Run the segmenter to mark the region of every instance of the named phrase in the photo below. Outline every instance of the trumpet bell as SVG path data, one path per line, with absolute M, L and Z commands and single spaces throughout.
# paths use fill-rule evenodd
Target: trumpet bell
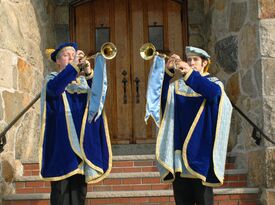
M 140 49 L 140 53 L 141 57 L 145 60 L 149 60 L 153 58 L 156 54 L 156 50 L 155 46 L 151 43 L 146 43 L 142 45 Z
M 117 48 L 116 47 L 113 43 L 109 42 L 107 42 L 103 44 L 101 48 L 101 53 L 105 59 L 112 59 L 116 56 L 117 52 Z

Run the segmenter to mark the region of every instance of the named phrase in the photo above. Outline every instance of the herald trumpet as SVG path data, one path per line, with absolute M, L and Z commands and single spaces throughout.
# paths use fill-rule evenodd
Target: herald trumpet
M 85 60 L 89 60 L 96 57 L 97 54 L 101 53 L 104 58 L 108 60 L 110 60 L 114 58 L 115 58 L 115 57 L 117 53 L 117 49 L 115 45 L 111 42 L 108 42 L 104 43 L 101 47 L 100 52 L 98 52 L 94 54 L 89 54 L 85 56 L 80 60 L 84 61 Z
M 140 55 L 144 60 L 148 60 L 152 59 L 155 55 L 158 55 L 164 58 L 168 58 L 167 59 L 170 57 L 165 54 L 160 53 L 157 51 L 156 50 L 155 46 L 151 43 L 147 43 L 143 44 L 140 48 Z
M 79 60 L 82 62 L 86 62 L 84 61 L 89 60 L 95 58 L 98 53 L 102 54 L 102 55 L 105 59 L 109 60 L 114 59 L 117 53 L 117 49 L 115 45 L 111 42 L 105 42 L 101 47 L 100 52 L 98 52 L 94 54 L 90 54 L 86 55 Z M 87 66 L 89 65 L 85 64 L 84 65 L 81 62 L 78 66 L 81 70 Z

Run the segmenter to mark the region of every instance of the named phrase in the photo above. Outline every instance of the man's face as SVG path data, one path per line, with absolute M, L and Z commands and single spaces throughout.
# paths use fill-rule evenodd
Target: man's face
M 187 62 L 190 67 L 196 71 L 201 72 L 199 73 L 203 73 L 204 69 L 206 66 L 208 62 L 206 61 L 208 60 L 204 60 L 199 56 L 191 55 L 193 56 L 187 56 Z
M 65 68 L 69 63 L 73 62 L 75 55 L 76 51 L 75 53 L 75 50 L 71 49 L 66 49 L 68 50 L 61 51 L 61 52 L 58 57 L 56 61 L 56 62 L 59 66 L 61 70 Z

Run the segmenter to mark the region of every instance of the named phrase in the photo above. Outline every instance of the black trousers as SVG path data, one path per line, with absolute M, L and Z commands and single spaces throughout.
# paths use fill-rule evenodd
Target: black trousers
M 203 185 L 200 179 L 184 178 L 180 177 L 178 173 L 175 180 L 173 183 L 174 198 L 175 198 L 176 205 L 213 205 L 213 189 L 212 187 L 208 187 Z
M 77 174 L 63 180 L 51 182 L 51 194 L 50 199 L 51 205 L 84 205 L 85 203 L 86 196 L 87 192 L 87 185 L 85 181 L 85 177 L 86 176 Z

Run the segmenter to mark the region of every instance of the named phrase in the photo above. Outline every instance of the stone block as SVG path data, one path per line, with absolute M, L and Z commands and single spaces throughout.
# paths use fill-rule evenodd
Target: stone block
M 274 141 L 275 141 L 275 104 L 275 97 L 269 97 L 265 96 L 263 100 L 263 126 L 265 134 Z M 275 146 L 273 145 L 267 141 L 265 141 L 265 145 L 268 146 Z
M 1 132 L 7 127 L 7 123 L 1 120 L 0 123 L 0 132 Z M 5 150 L 3 152 L 7 150 L 8 147 L 9 149 L 8 144 L 9 143 L 7 133 L 5 136 L 6 140 L 6 144 L 5 144 L 3 149 Z M 0 156 L 0 163 L 1 161 L 1 154 Z M 1 177 L 1 172 L 0 175 Z
M 241 119 L 239 115 L 238 115 L 234 109 L 233 110 L 231 121 L 229 137 L 227 152 L 232 152 L 235 147 L 236 150 L 236 146 L 238 143 L 238 139 L 237 137 L 238 135 L 241 131 Z M 241 150 L 243 150 L 242 147 Z
M 249 186 L 259 186 L 266 187 L 266 166 L 265 151 L 262 147 L 262 149 L 260 149 L 253 151 L 247 153 L 248 172 L 248 180 Z
M 19 86 L 18 86 L 20 91 L 30 93 L 34 90 L 33 89 L 34 81 L 37 81 L 36 77 L 34 75 L 34 70 L 27 62 L 22 59 L 19 58 L 18 61 L 17 65 L 18 73 L 18 82 Z
M 39 106 L 32 108 L 27 112 L 23 118 L 21 123 L 18 129 L 16 138 L 15 143 L 15 157 L 20 160 L 26 162 L 38 162 L 38 155 L 39 155 L 38 151 L 39 147 L 40 131 L 40 121 Z
M 239 72 L 238 74 L 237 72 L 233 74 L 228 80 L 226 85 L 226 89 L 228 96 L 231 100 L 232 102 L 236 103 L 240 95 L 240 89 L 239 80 L 240 82 L 239 76 Z
M 69 26 L 66 24 L 57 24 L 55 25 L 56 37 L 56 41 L 57 45 L 64 42 L 68 42 L 70 38 L 69 33 Z
M 10 122 L 15 118 L 15 116 L 19 114 L 19 112 L 23 110 L 23 108 L 25 108 L 30 101 L 30 97 L 26 94 L 17 92 L 12 93 L 8 91 L 4 91 L 2 94 L 3 99 L 5 108 L 5 121 L 9 123 Z
M 267 191 L 267 205 L 273 205 L 273 204 L 275 201 L 275 189 L 273 188 L 274 189 L 269 189 L 265 190 Z
M 69 22 L 69 7 L 67 6 L 57 6 L 55 10 L 55 24 L 67 24 L 68 26 Z
M 4 179 L 0 177 L 0 195 L 1 197 L 6 195 L 10 195 L 14 193 L 15 193 L 15 191 L 14 187 L 12 183 L 8 183 L 3 180 Z M 2 205 L 1 201 L 0 200 L 0 205 Z
M 254 22 L 258 21 L 259 15 L 258 0 L 249 0 L 248 2 L 247 0 L 248 6 L 249 20 L 253 22 Z
M 259 50 L 260 45 L 258 45 L 258 30 L 256 26 L 257 25 L 247 24 L 241 29 L 239 40 L 239 58 L 241 63 L 241 67 L 245 69 L 248 69 L 252 66 L 250 65 L 254 65 L 258 59 L 260 55 Z
M 256 84 L 254 80 L 254 76 L 252 70 L 248 70 L 241 78 L 241 81 L 242 89 L 245 93 L 247 95 L 252 98 L 253 98 L 257 97 L 258 93 L 258 90 Z
M 244 23 L 248 12 L 247 11 L 247 4 L 246 2 L 243 2 L 239 3 L 232 3 L 231 6 L 229 22 L 229 31 L 238 32 L 240 30 Z
M 7 142 L 5 146 L 4 147 L 4 152 L 13 152 L 14 154 L 15 150 L 15 137 L 16 131 L 17 127 L 16 129 L 17 124 L 15 124 L 6 134 L 6 138 Z M 6 125 L 7 127 L 7 124 Z
M 63 5 L 68 3 L 69 2 L 71 1 L 69 0 L 53 0 L 53 2 L 57 5 Z
M 193 10 L 195 11 L 189 11 L 188 14 L 188 24 L 192 25 L 195 24 L 202 24 L 204 21 L 204 17 L 203 12 L 202 12 L 198 10 Z
M 275 83 L 275 67 L 274 69 L 275 62 L 275 58 L 262 58 L 261 62 L 263 75 L 263 87 L 264 93 L 262 94 L 269 96 L 275 96 L 274 81 Z
M 212 23 L 211 27 L 213 35 L 218 39 L 222 39 L 226 36 L 228 36 L 229 30 L 228 26 L 229 22 L 227 15 L 225 15 L 225 12 L 220 12 L 216 10 L 215 9 L 212 13 Z
M 236 118 L 237 120 L 233 123 L 238 123 L 237 130 L 236 128 L 236 124 L 234 128 L 238 137 L 237 147 L 234 147 L 234 151 L 239 152 L 246 152 L 247 150 L 254 149 L 258 148 L 258 145 L 255 144 L 255 140 L 250 136 L 252 136 L 253 128 L 251 124 L 242 116 L 240 114 L 237 110 L 238 109 L 234 109 L 234 111 L 233 115 L 236 115 L 240 118 Z M 240 96 L 237 103 L 232 102 L 250 119 L 250 120 L 259 127 L 262 128 L 263 121 L 262 100 L 261 98 L 250 98 L 246 96 L 242 95 L 240 95 Z
M 271 147 L 266 150 L 266 170 L 267 177 L 266 175 L 267 184 L 267 188 L 275 188 L 275 147 Z
M 0 166 L 2 166 L 2 173 L 0 173 L 0 196 L 9 195 L 14 193 L 15 192 L 13 183 L 16 178 L 23 175 L 23 167 L 20 161 L 15 159 L 14 158 L 14 154 L 11 152 L 2 152 L 0 158 Z
M 189 35 L 198 34 L 202 33 L 201 32 L 201 27 L 198 25 L 188 25 L 189 30 L 187 31 L 189 31 Z
M 3 119 L 3 117 L 4 109 L 2 103 L 2 97 L 0 94 L 0 121 L 4 120 Z
M 275 18 L 273 19 L 268 19 L 260 20 L 260 29 L 259 27 L 260 36 L 261 50 L 260 48 L 261 54 L 262 56 L 267 57 L 271 57 L 275 58 L 275 34 L 274 36 L 275 30 Z
M 40 71 L 34 70 L 33 73 L 34 77 L 35 76 L 33 80 L 33 87 L 32 91 L 34 94 L 35 95 L 41 92 L 42 86 L 44 80 L 44 76 L 42 75 Z
M 45 24 L 41 29 L 39 20 L 40 14 L 35 14 L 39 9 L 34 8 L 32 3 L 29 0 L 15 4 L 9 2 L 11 1 L 5 1 L 1 3 L 0 12 L 1 17 L 0 20 L 1 29 L 0 32 L 0 47 L 7 50 L 11 51 L 24 59 L 29 63 L 43 70 L 43 58 L 40 46 L 42 47 L 41 36 L 45 36 L 45 39 L 50 39 L 50 36 L 54 35 L 53 32 L 46 32 L 48 28 Z M 45 12 L 45 9 L 42 11 Z
M 222 13 L 225 9 L 227 2 L 227 0 L 217 0 L 219 1 L 216 0 L 214 5 L 215 9 L 219 10 L 217 11 L 222 11 Z
M 261 19 L 274 18 L 275 18 L 275 0 L 259 0 L 260 17 Z
M 212 7 L 214 5 L 215 1 L 216 0 L 208 0 L 209 7 Z
M 190 45 L 197 47 L 203 48 L 204 46 L 204 40 L 202 36 L 200 35 L 192 35 L 191 37 L 190 35 L 189 41 Z
M 223 67 L 225 71 L 230 73 L 235 72 L 238 68 L 238 40 L 236 36 L 230 36 L 228 37 L 223 39 L 217 42 L 215 46 L 215 53 L 217 62 Z
M 213 74 L 211 75 L 216 75 L 220 72 L 220 68 L 217 63 L 216 63 L 212 61 L 210 66 L 209 69 L 209 73 Z
M 262 189 L 262 193 L 260 199 L 262 205 L 273 205 L 275 200 L 275 190 L 274 188 L 272 189 Z
M 261 147 L 261 149 L 254 150 L 247 153 L 248 165 L 248 179 L 250 183 L 250 186 L 259 186 L 264 187 L 268 189 L 271 189 L 275 187 L 275 171 L 274 173 L 275 167 L 275 151 L 274 147 L 272 148 L 267 148 Z
M 2 160 L 2 176 L 6 182 L 11 183 L 14 179 L 13 167 L 12 166 L 8 161 L 4 160 L 3 162 Z
M 253 65 L 254 75 L 255 79 L 258 90 L 258 95 L 261 96 L 262 96 L 263 86 L 263 76 L 262 78 L 263 74 L 262 71 L 261 60 L 258 60 L 254 66 Z
M 204 0 L 195 0 L 197 1 L 192 1 L 188 2 L 188 10 L 202 10 L 204 5 Z
M 0 62 L 1 66 L 0 73 L 0 87 L 11 89 L 17 89 L 17 77 L 16 66 L 17 56 L 10 52 L 5 50 L 0 50 Z

